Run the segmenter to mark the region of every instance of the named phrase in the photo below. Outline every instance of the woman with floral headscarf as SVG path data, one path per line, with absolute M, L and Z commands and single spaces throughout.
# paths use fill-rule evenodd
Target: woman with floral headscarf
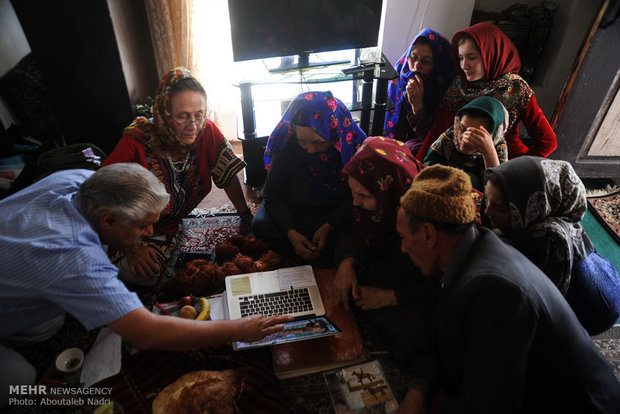
M 424 140 L 423 144 L 416 156 L 419 160 L 423 160 L 429 148 L 441 134 L 453 124 L 456 112 L 466 104 L 481 96 L 488 96 L 498 99 L 508 111 L 510 120 L 505 137 L 507 144 L 509 159 L 524 155 L 547 157 L 557 148 L 556 136 L 539 106 L 533 91 L 526 81 L 518 75 L 521 65 L 517 49 L 508 36 L 492 23 L 483 22 L 457 32 L 453 37 L 451 50 L 453 63 L 457 68 L 457 74 L 450 87 L 443 96 L 432 125 Z M 519 136 L 519 125 L 522 121 L 531 137 L 531 142 L 526 146 Z
M 268 139 L 264 159 L 268 173 L 264 189 L 264 203 L 260 206 L 252 225 L 253 232 L 258 237 L 274 241 L 290 242 L 296 254 L 305 259 L 317 259 L 327 243 L 330 233 L 348 223 L 351 217 L 351 200 L 339 177 L 340 171 L 367 136 L 356 124 L 346 106 L 328 91 L 302 93 L 292 101 L 278 124 Z
M 388 95 L 394 104 L 394 109 L 386 113 L 384 131 L 386 137 L 398 139 L 405 142 L 414 155 L 419 149 L 432 123 L 433 116 L 443 94 L 449 86 L 454 74 L 450 53 L 450 42 L 437 32 L 426 28 L 416 36 L 411 44 L 395 66 L 395 71 L 399 74 L 398 78 L 392 80 L 388 86 Z
M 348 237 L 342 237 L 337 243 L 335 257 L 338 266 L 334 282 L 336 295 L 347 309 L 351 299 L 357 310 L 357 317 L 377 335 L 400 365 L 405 365 L 412 354 L 413 339 L 422 328 L 422 320 L 417 312 L 424 302 L 430 302 L 431 294 L 421 295 L 425 281 L 419 270 L 400 249 L 401 240 L 396 230 L 396 217 L 400 199 L 424 165 L 415 159 L 405 144 L 399 141 L 382 137 L 369 137 L 343 169 L 343 175 L 353 197 L 354 212 L 353 233 Z
M 585 213 L 587 206 L 585 187 L 568 162 L 527 156 L 517 158 L 485 172 L 485 188 L 488 204 L 486 210 L 493 226 L 500 235 L 541 269 L 565 296 L 581 323 L 591 336 L 600 333 L 611 327 L 620 317 L 620 280 L 614 265 L 597 253 L 580 222 Z
M 458 111 L 452 126 L 439 137 L 431 147 L 424 161 L 425 165 L 443 164 L 464 170 L 470 177 L 473 187 L 481 192 L 483 188 L 482 177 L 485 169 L 497 166 L 507 160 L 506 142 L 504 136 L 509 120 L 507 111 L 499 100 L 489 97 L 479 97 L 466 105 Z
M 163 183 L 171 197 L 154 228 L 154 234 L 166 236 L 167 241 L 135 244 L 131 251 L 118 255 L 114 261 L 121 271 L 121 277 L 136 284 L 149 284 L 155 282 L 165 260 L 165 252 L 182 219 L 198 205 L 211 190 L 211 180 L 218 188 L 223 188 L 240 215 L 249 223 L 252 217 L 243 194 L 237 174 L 246 164 L 234 154 L 231 147 L 214 123 L 206 118 L 206 92 L 191 72 L 181 66 L 168 72 L 160 81 L 152 109 L 153 118 L 138 117 L 125 130 L 115 149 L 102 165 L 124 162 L 136 162 L 148 169 Z
M 396 216 L 400 198 L 408 188 L 414 177 L 425 166 L 414 158 L 403 142 L 382 137 L 369 137 L 362 145 L 355 155 L 343 169 L 343 174 L 352 194 L 354 209 L 353 213 L 354 219 L 353 228 L 356 242 L 347 241 L 339 248 L 347 248 L 350 252 L 340 263 L 336 278 L 337 292 L 346 308 L 351 296 L 359 307 L 370 309 L 390 305 L 409 300 L 406 294 L 397 299 L 397 293 L 393 290 L 363 288 L 358 286 L 354 264 L 362 259 L 374 258 L 370 262 L 389 256 L 387 262 L 393 262 L 394 254 L 405 259 L 409 266 L 404 266 L 403 271 L 413 268 L 407 257 L 399 251 L 400 238 L 396 232 Z

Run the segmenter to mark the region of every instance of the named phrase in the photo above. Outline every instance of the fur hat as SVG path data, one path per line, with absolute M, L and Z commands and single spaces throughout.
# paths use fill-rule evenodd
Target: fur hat
M 440 165 L 434 165 L 421 170 L 414 180 L 409 189 L 401 198 L 401 205 L 407 214 L 421 219 L 448 224 L 464 224 L 474 222 L 476 218 L 476 208 L 471 193 L 472 186 L 469 176 L 463 171 L 456 168 Z

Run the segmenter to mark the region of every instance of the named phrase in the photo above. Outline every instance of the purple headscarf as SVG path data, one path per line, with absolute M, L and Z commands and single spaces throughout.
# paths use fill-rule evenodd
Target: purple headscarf
M 332 145 L 327 151 L 318 153 L 308 154 L 297 144 L 298 149 L 301 153 L 308 171 L 308 177 L 310 181 L 320 194 L 337 196 L 344 192 L 339 175 L 341 169 L 355 153 L 359 145 L 366 139 L 366 135 L 355 122 L 346 106 L 329 91 L 324 92 L 307 92 L 300 94 L 291 102 L 280 121 L 268 139 L 264 156 L 265 168 L 269 169 L 274 154 L 283 149 L 291 138 L 295 136 L 295 126 L 302 126 L 311 128 Z
M 417 40 L 421 37 L 425 37 L 432 49 L 434 62 L 432 74 L 423 77 L 424 83 L 424 104 L 428 111 L 432 111 L 444 93 L 448 88 L 454 75 L 454 65 L 451 59 L 450 42 L 439 33 L 425 27 L 415 38 L 395 66 L 395 71 L 400 75 L 388 84 L 388 95 L 395 106 L 393 110 L 386 113 L 384 129 L 387 137 L 393 138 L 402 108 L 411 113 L 411 107 L 407 104 L 405 95 L 407 83 L 415 75 L 410 69 L 407 60 Z

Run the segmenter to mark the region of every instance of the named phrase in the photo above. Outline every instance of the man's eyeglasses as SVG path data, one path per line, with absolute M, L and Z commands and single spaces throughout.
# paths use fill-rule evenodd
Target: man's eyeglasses
M 179 126 L 183 126 L 185 127 L 189 126 L 193 123 L 196 123 L 197 126 L 200 127 L 205 118 L 204 114 L 198 114 L 193 118 L 188 114 L 179 114 L 179 115 L 173 118 L 174 122 L 178 124 Z

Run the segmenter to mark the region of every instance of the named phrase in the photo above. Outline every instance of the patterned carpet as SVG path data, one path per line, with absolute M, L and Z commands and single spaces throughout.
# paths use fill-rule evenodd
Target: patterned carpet
M 216 245 L 226 240 L 231 236 L 235 234 L 239 234 L 241 229 L 241 220 L 238 215 L 231 213 L 219 213 L 213 216 L 189 217 L 183 220 L 180 229 L 178 243 L 179 252 L 193 252 L 191 253 L 212 251 Z
M 596 192 L 590 192 L 588 196 L 588 207 L 592 213 L 602 225 L 612 236 L 620 244 L 620 188 L 616 186 L 614 187 L 609 187 L 604 190 L 599 190 Z
M 216 245 L 226 240 L 233 235 L 240 234 L 247 236 L 251 236 L 251 229 L 243 223 L 230 202 L 216 208 L 195 208 L 190 215 L 183 219 L 179 229 L 178 248 L 179 252 L 188 252 L 195 253 L 212 251 Z M 249 202 L 248 205 L 254 214 L 259 206 Z
M 620 325 L 618 324 L 607 331 L 592 338 L 594 343 L 602 354 L 609 362 L 613 368 L 616 377 L 620 382 Z

